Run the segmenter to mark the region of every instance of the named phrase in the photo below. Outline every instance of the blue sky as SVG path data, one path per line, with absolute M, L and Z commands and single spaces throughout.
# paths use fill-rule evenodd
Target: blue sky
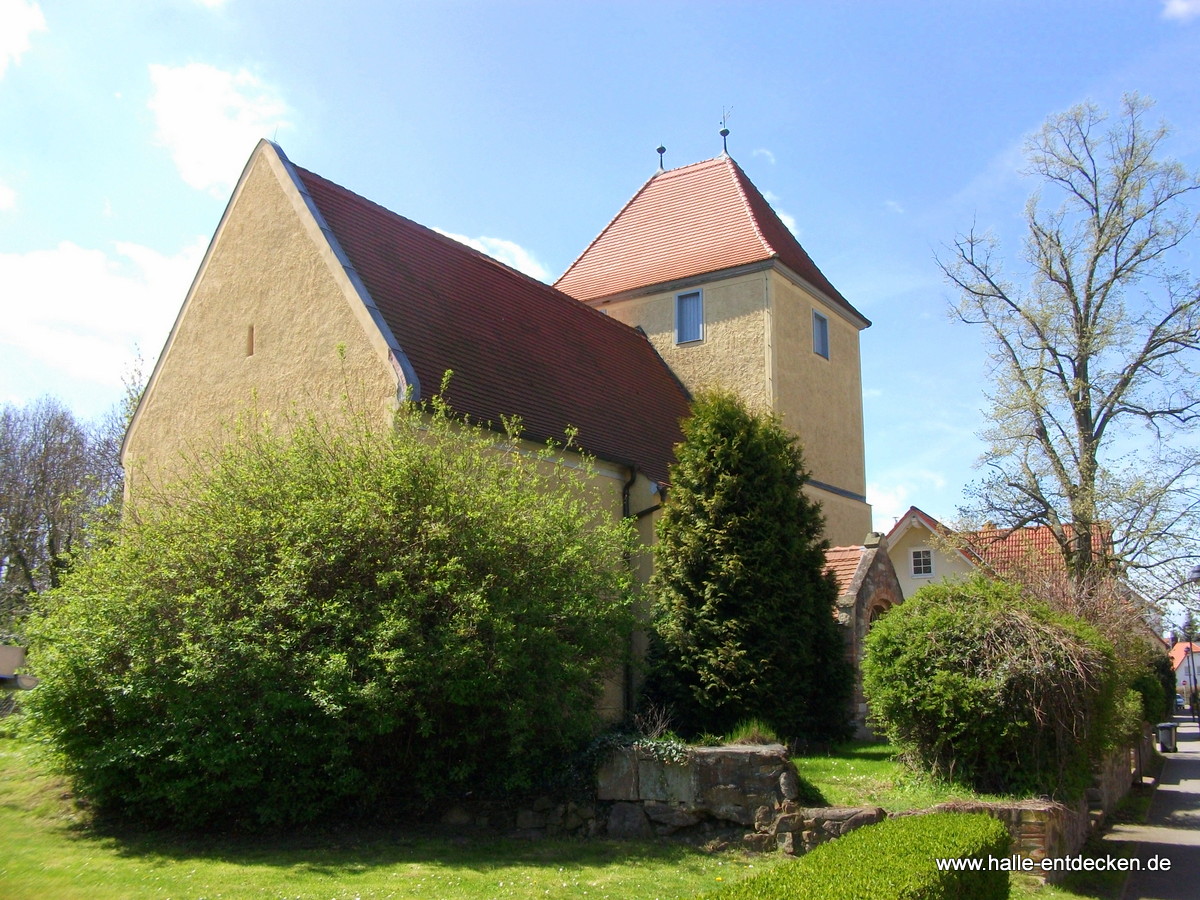
M 299 0 L 0 0 L 0 402 L 21 403 L 50 392 L 89 418 L 113 405 L 137 352 L 153 363 L 242 166 L 259 137 L 275 138 L 293 160 L 414 220 L 464 238 L 547 281 L 558 276 L 654 170 L 661 141 L 669 168 L 716 156 L 722 112 L 729 109 L 729 149 L 840 291 L 875 323 L 862 340 L 869 492 L 881 530 L 911 504 L 951 520 L 974 472 L 987 372 L 979 333 L 948 319 L 950 296 L 934 262 L 935 252 L 974 222 L 997 232 L 1011 261 L 1018 260 L 1022 209 L 1033 185 L 1020 174 L 1022 142 L 1047 116 L 1088 99 L 1112 111 L 1127 90 L 1150 96 L 1175 130 L 1166 150 L 1194 170 L 1200 167 L 1200 0 L 790 3 L 476 2 L 303 2 Z

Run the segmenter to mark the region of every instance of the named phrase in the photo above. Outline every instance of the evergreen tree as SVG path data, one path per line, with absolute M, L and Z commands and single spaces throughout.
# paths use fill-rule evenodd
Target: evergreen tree
M 771 415 L 750 413 L 741 401 L 729 394 L 715 393 L 698 397 L 680 443 L 655 548 L 656 570 L 651 586 L 655 609 L 650 695 L 674 708 L 677 724 L 684 733 L 726 733 L 744 720 L 759 719 L 785 739 L 825 741 L 847 737 L 852 672 L 834 613 L 838 589 L 825 564 L 820 506 L 801 491 L 808 476 L 796 439 Z

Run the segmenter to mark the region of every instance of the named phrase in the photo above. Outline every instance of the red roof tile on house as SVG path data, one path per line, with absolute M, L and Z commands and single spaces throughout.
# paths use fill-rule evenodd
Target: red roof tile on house
M 724 156 L 653 175 L 554 285 L 579 300 L 590 300 L 669 281 L 776 258 L 866 327 L 870 323 L 853 308 L 822 273 L 732 157 Z
M 417 375 L 425 398 L 436 392 L 447 369 L 453 372 L 446 398 L 454 409 L 478 421 L 499 424 L 503 417 L 520 416 L 528 440 L 563 440 L 567 427 L 578 428 L 578 446 L 604 460 L 635 465 L 651 479 L 666 482 L 674 444 L 682 440 L 678 422 L 689 414 L 688 395 L 648 341 L 634 330 L 489 257 L 392 212 L 312 172 L 293 165 L 297 176 L 357 273 Z
M 845 595 L 849 590 L 866 548 L 861 546 L 837 547 L 827 549 L 825 555 L 827 571 L 832 573 L 837 581 L 839 596 Z
M 986 565 L 999 574 L 1004 574 L 1036 567 L 1051 571 L 1062 571 L 1065 567 L 1060 547 L 1050 526 L 1023 526 L 1015 529 L 991 528 L 967 533 L 963 535 Z M 1111 544 L 1111 536 L 1106 532 L 1102 532 L 1101 539 L 1105 545 Z M 1073 534 L 1073 528 L 1069 524 L 1064 527 L 1069 540 Z
M 1170 649 L 1169 654 L 1173 670 L 1178 670 L 1180 666 L 1188 657 L 1188 648 L 1191 648 L 1191 652 L 1195 654 L 1200 654 L 1200 644 L 1195 643 L 1179 642 Z M 1198 655 L 1196 660 L 1200 660 L 1200 655 Z M 1196 665 L 1200 668 L 1200 661 Z

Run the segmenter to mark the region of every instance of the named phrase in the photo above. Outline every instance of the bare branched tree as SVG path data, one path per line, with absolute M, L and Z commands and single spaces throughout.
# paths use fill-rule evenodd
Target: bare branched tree
M 0 641 L 14 640 L 13 630 L 34 594 L 57 585 L 73 554 L 82 541 L 89 516 L 119 498 L 123 483 L 116 453 L 123 424 L 116 413 L 97 427 L 81 423 L 58 400 L 45 398 L 21 407 L 6 405 L 0 412 Z
M 963 322 L 983 326 L 990 344 L 994 375 L 984 464 L 989 474 L 974 488 L 973 518 L 1012 527 L 1039 523 L 1053 530 L 1071 576 L 1084 581 L 1094 569 L 1176 567 L 1196 555 L 1195 537 L 1200 520 L 1200 451 L 1188 430 L 1200 413 L 1197 366 L 1200 361 L 1200 285 L 1177 265 L 1200 219 L 1189 203 L 1200 183 L 1178 163 L 1158 157 L 1168 128 L 1148 122 L 1151 101 L 1127 94 L 1115 123 L 1090 103 L 1051 117 L 1026 145 L 1027 170 L 1045 184 L 1028 202 L 1022 272 L 1010 278 L 991 233 L 970 229 L 939 258 L 940 267 L 959 295 L 955 312 Z

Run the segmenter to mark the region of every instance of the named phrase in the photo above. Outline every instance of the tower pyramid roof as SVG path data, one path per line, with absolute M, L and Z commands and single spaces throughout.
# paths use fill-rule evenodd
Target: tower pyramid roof
M 650 178 L 554 285 L 579 300 L 593 300 L 665 282 L 776 259 L 866 328 L 869 323 L 832 285 L 737 163 L 728 155 L 657 173 Z

